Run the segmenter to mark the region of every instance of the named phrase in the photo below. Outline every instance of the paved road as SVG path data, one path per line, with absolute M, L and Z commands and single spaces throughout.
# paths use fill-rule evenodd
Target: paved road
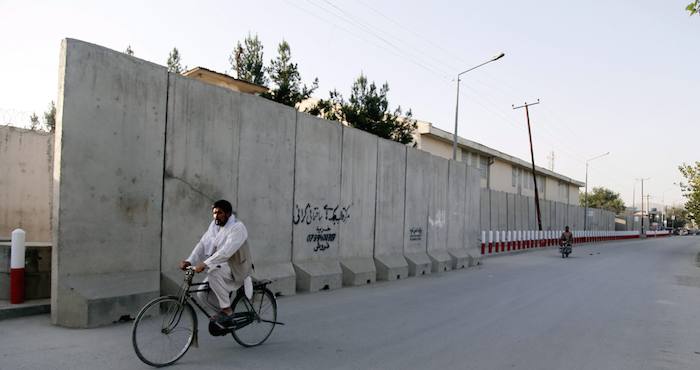
M 696 256 L 700 251 L 700 237 L 675 237 L 666 239 L 612 243 L 576 248 L 572 257 L 565 261 L 552 249 L 486 259 L 483 267 L 400 281 L 312 294 L 304 294 L 280 299 L 280 319 L 289 325 L 277 328 L 268 342 L 260 347 L 245 350 L 228 337 L 213 338 L 202 332 L 199 348 L 193 348 L 172 368 L 227 369 L 628 369 L 700 369 L 700 268 L 696 263 Z M 48 315 L 0 321 L 0 369 L 148 369 L 134 356 L 130 342 L 130 323 L 90 330 L 69 330 L 50 326 Z

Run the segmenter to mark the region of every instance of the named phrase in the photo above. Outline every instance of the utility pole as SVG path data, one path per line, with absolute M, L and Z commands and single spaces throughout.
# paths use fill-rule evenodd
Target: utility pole
M 640 237 L 644 237 L 645 236 L 644 229 L 644 195 L 643 190 L 644 180 L 648 180 L 651 178 L 640 178 L 635 180 L 640 181 L 641 181 L 641 220 L 640 225 L 641 223 L 640 233 Z
M 538 227 L 539 231 L 543 231 L 542 226 L 539 199 L 537 181 L 535 165 L 534 154 L 529 116 L 529 112 L 528 107 L 532 105 L 536 105 L 540 103 L 538 98 L 536 103 L 529 103 L 525 102 L 524 105 L 516 107 L 517 106 L 512 105 L 513 109 L 525 108 L 527 121 L 529 138 L 531 155 L 532 165 L 532 172 L 534 185 L 535 197 L 535 202 L 537 215 Z

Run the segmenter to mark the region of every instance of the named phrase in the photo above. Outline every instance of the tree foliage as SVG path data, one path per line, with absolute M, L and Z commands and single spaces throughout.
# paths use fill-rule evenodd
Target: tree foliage
M 31 126 L 30 124 L 30 129 L 35 131 L 40 129 L 40 124 L 39 117 L 35 114 L 37 113 L 32 113 L 31 117 L 30 115 L 30 120 Z
M 700 0 L 694 0 L 694 1 L 690 3 L 687 5 L 686 9 L 690 14 L 691 16 L 696 14 L 700 14 Z
M 52 132 L 55 130 L 56 120 L 56 109 L 54 101 L 51 101 L 46 112 L 44 112 L 44 123 L 46 127 L 47 131 Z
M 683 228 L 688 221 L 688 212 L 685 208 L 681 207 L 671 207 L 666 211 L 667 221 L 667 226 L 677 228 Z
M 182 73 L 183 70 L 181 64 L 181 57 L 179 52 L 177 48 L 174 47 L 172 51 L 170 53 L 167 60 L 167 67 L 169 72 L 178 73 Z
M 689 213 L 689 218 L 693 220 L 698 220 L 700 215 L 700 161 L 696 161 L 693 165 L 683 163 L 679 168 L 680 171 L 686 180 L 680 184 L 683 192 L 683 195 L 687 200 L 685 204 L 685 208 Z
M 257 35 L 253 36 L 248 34 L 243 43 L 239 41 L 230 56 L 229 61 L 233 69 L 236 73 L 236 78 L 263 86 L 267 86 L 267 80 L 265 73 L 263 58 L 263 46 Z
M 596 208 L 608 210 L 618 214 L 622 213 L 626 208 L 619 194 L 609 189 L 602 187 L 594 187 L 588 195 L 588 200 L 587 204 L 589 208 Z M 579 198 L 580 206 L 585 207 L 586 205 L 586 197 L 585 195 Z
M 125 51 L 126 54 L 129 55 L 133 56 L 134 54 L 133 49 L 132 51 L 131 45 L 128 45 Z
M 316 78 L 310 88 L 302 84 L 300 75 L 297 64 L 291 62 L 291 51 L 288 43 L 283 40 L 278 47 L 278 54 L 277 58 L 271 61 L 271 66 L 267 69 L 270 79 L 274 86 L 271 90 L 261 95 L 279 103 L 294 107 L 303 100 L 308 99 L 318 86 L 318 79 Z
M 328 100 L 321 100 L 307 112 L 331 120 L 345 122 L 351 126 L 374 134 L 380 137 L 396 141 L 405 144 L 413 143 L 413 133 L 417 126 L 417 122 L 412 117 L 412 113 L 410 109 L 404 115 L 400 106 L 392 112 L 389 108 L 388 96 L 389 86 L 385 83 L 378 89 L 374 82 L 369 83 L 365 75 L 361 74 L 353 84 L 349 101 L 345 100 L 337 90 L 330 91 Z

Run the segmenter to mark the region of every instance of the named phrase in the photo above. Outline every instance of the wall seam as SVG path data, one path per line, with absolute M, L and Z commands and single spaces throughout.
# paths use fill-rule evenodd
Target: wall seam
M 166 71 L 166 83 L 165 106 L 165 117 L 163 137 L 163 154 L 162 171 L 161 194 L 161 199 L 160 240 L 158 264 L 159 268 L 158 271 L 160 275 L 162 271 L 163 251 L 164 223 L 165 189 L 166 163 L 167 161 L 167 137 L 170 102 L 170 85 L 171 73 Z M 159 278 L 159 290 L 160 288 L 160 277 Z

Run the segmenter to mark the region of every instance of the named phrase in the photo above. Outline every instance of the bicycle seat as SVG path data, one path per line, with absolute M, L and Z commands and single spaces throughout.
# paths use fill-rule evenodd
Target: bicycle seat
M 258 280 L 257 279 L 253 281 L 253 285 L 254 289 L 259 289 L 264 288 L 268 285 L 272 283 L 272 281 L 268 279 L 264 279 Z

